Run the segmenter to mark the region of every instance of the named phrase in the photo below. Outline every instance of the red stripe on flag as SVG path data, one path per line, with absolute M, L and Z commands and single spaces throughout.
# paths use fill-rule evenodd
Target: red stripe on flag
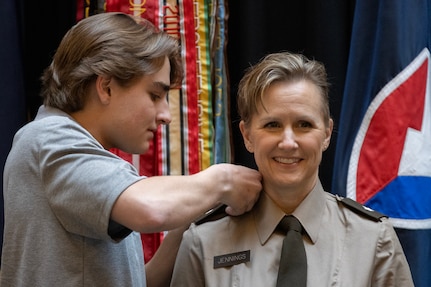
M 184 1 L 179 1 L 181 6 L 180 10 L 182 11 L 183 15 L 182 19 L 184 27 L 184 45 L 186 52 L 186 79 L 185 77 L 186 84 L 187 98 L 188 128 L 188 158 L 189 174 L 193 174 L 200 171 L 199 158 L 199 153 L 198 136 L 199 130 L 197 112 L 197 90 L 196 67 L 197 58 L 196 57 L 196 42 L 193 0 L 182 0 Z
M 121 12 L 125 13 L 130 14 L 129 5 L 129 0 L 123 1 L 125 0 L 106 0 L 106 12 Z

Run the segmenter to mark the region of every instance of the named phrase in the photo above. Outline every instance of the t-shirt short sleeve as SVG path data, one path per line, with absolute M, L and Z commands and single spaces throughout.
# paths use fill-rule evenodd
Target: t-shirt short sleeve
M 109 238 L 108 229 L 112 207 L 119 196 L 127 187 L 139 180 L 143 179 L 132 165 L 102 147 L 88 132 L 75 122 L 65 117 L 50 117 L 40 121 L 39 126 L 43 123 L 44 127 L 39 135 L 39 167 L 46 195 L 53 212 L 66 230 L 87 237 L 99 239 Z

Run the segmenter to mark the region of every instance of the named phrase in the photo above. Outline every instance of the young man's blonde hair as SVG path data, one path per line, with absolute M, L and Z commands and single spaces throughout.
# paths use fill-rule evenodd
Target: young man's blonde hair
M 138 78 L 144 75 L 150 75 L 159 71 L 163 65 L 166 56 L 168 57 L 171 67 L 170 79 L 172 87 L 180 85 L 183 77 L 180 49 L 177 40 L 165 33 L 159 31 L 149 22 L 143 19 L 139 19 L 123 13 L 113 12 L 95 15 L 80 21 L 64 36 L 54 56 L 52 63 L 44 72 L 42 79 L 42 95 L 45 105 L 57 108 L 66 112 L 75 112 L 81 110 L 84 105 L 87 88 L 98 76 L 113 77 L 123 86 L 129 85 Z

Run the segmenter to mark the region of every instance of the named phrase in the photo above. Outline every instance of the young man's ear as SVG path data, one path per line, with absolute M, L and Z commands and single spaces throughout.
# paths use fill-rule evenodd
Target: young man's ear
M 110 90 L 111 77 L 109 77 L 97 76 L 96 81 L 96 90 L 99 98 L 102 104 L 107 104 L 110 102 L 111 96 L 111 88 Z

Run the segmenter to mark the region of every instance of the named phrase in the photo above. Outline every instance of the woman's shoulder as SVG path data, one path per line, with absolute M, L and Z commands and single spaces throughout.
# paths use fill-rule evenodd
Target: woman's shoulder
M 241 233 L 250 230 L 250 225 L 254 225 L 253 217 L 250 212 L 245 213 L 239 216 L 232 216 L 228 215 L 225 211 L 226 206 L 222 205 L 208 212 L 203 216 L 198 219 L 191 225 L 189 230 L 196 236 L 210 238 L 214 236 L 218 237 L 224 234 L 229 236 L 235 233 Z
M 388 217 L 387 216 L 360 203 L 353 199 L 336 195 L 330 193 L 326 193 L 326 198 L 328 203 L 328 207 L 333 210 L 337 210 L 339 214 L 345 221 L 349 223 L 353 223 L 357 222 L 357 224 L 361 223 L 371 225 L 375 225 L 380 223 L 386 225 L 388 221 Z

